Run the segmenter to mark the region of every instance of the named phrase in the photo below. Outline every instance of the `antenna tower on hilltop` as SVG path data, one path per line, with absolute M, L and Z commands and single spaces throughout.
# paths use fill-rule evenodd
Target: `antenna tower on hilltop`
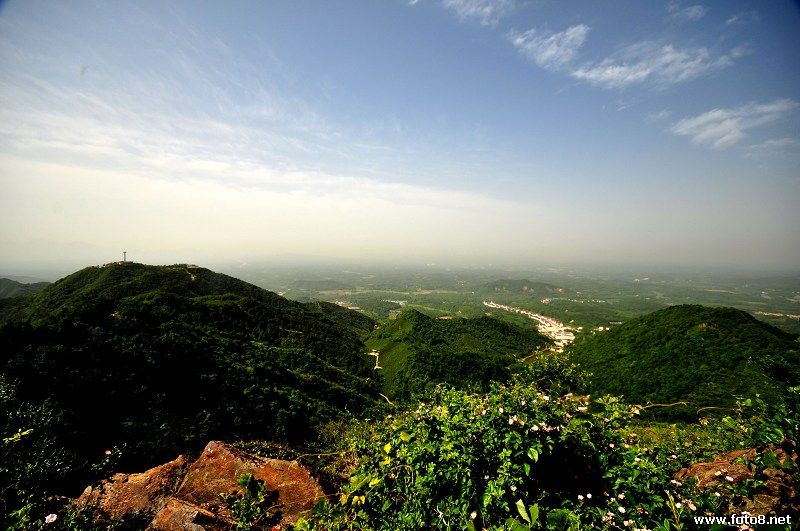
M 126 257 L 127 251 L 123 251 L 123 263 L 126 263 Z

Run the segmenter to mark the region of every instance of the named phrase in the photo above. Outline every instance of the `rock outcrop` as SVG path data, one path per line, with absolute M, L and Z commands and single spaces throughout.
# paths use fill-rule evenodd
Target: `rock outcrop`
M 748 512 L 753 515 L 796 515 L 800 509 L 797 502 L 799 498 L 798 486 L 790 474 L 779 468 L 764 468 L 757 479 L 764 481 L 764 484 L 753 489 L 750 497 L 738 495 L 728 496 L 726 485 L 739 485 L 755 476 L 754 471 L 746 464 L 760 455 L 755 449 L 744 449 L 730 452 L 718 457 L 714 461 L 697 463 L 677 471 L 674 478 L 680 481 L 695 480 L 697 489 L 723 492 L 728 503 L 727 514 Z M 775 448 L 766 451 L 774 453 L 774 463 L 786 463 L 788 459 L 797 463 L 798 455 L 792 448 Z
M 239 451 L 221 442 L 212 441 L 206 447 L 198 459 L 192 463 L 184 456 L 139 474 L 116 474 L 97 488 L 88 487 L 76 502 L 79 507 L 94 509 L 97 518 L 105 521 L 135 514 L 153 516 L 147 530 L 156 531 L 192 530 L 197 531 L 227 531 L 236 525 L 225 499 L 242 493 L 237 481 L 244 474 L 249 473 L 257 480 L 263 481 L 267 490 L 277 495 L 274 511 L 277 529 L 294 522 L 314 505 L 325 494 L 307 469 L 297 462 L 262 458 Z

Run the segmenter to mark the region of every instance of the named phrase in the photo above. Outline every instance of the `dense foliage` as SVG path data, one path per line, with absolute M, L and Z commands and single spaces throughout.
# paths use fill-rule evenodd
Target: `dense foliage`
M 375 328 L 377 324 L 375 320 L 362 313 L 348 309 L 333 303 L 322 301 L 314 300 L 306 304 L 307 307 L 317 310 L 330 319 L 334 321 L 342 327 L 356 333 L 358 336 L 363 336 L 372 332 Z
M 789 386 L 800 384 L 800 346 L 797 337 L 755 319 L 745 312 L 730 308 L 714 308 L 692 305 L 672 307 L 633 319 L 608 331 L 580 338 L 570 349 L 571 358 L 593 374 L 591 389 L 596 393 L 606 393 L 623 396 L 629 401 L 639 403 L 668 403 L 685 402 L 686 406 L 664 409 L 662 413 L 697 418 L 699 408 L 731 408 L 736 396 L 754 396 L 760 393 L 768 403 L 781 400 Z
M 326 317 L 318 308 L 307 307 L 240 281 L 200 268 L 185 266 L 156 267 L 128 263 L 81 270 L 31 298 L 30 303 L 0 327 L 0 427 L 3 437 L 24 433 L 4 450 L 0 484 L 6 505 L 11 507 L 29 492 L 45 489 L 80 488 L 98 473 L 108 473 L 113 465 L 140 469 L 180 453 L 198 449 L 213 438 L 253 438 L 298 441 L 312 434 L 316 425 L 347 412 L 358 413 L 379 406 L 358 335 Z
M 521 357 L 548 344 L 550 340 L 532 329 L 524 329 L 513 324 L 485 316 L 472 319 L 453 318 L 449 319 L 432 318 L 415 310 L 406 310 L 376 330 L 366 342 L 369 347 L 379 351 L 385 392 L 390 396 L 402 400 L 406 400 L 440 383 L 447 383 L 461 388 L 487 390 L 491 381 L 505 381 L 510 378 L 512 365 L 518 362 Z
M 695 528 L 693 515 L 721 514 L 736 497 L 751 497 L 757 491 L 764 464 L 775 467 L 774 454 L 767 450 L 782 441 L 796 441 L 800 431 L 800 415 L 796 406 L 771 408 L 759 400 L 755 409 L 750 400 L 741 402 L 734 415 L 704 424 L 706 431 L 732 447 L 752 447 L 766 449 L 754 463 L 756 475 L 749 483 L 736 488 L 723 484 L 714 491 L 699 491 L 672 478 L 675 471 L 691 462 L 692 455 L 679 454 L 678 445 L 641 443 L 632 420 L 641 412 L 639 406 L 627 406 L 614 397 L 595 398 L 569 393 L 556 395 L 539 389 L 525 373 L 508 385 L 496 385 L 485 395 L 439 387 L 414 409 L 390 416 L 360 441 L 361 462 L 337 497 L 321 503 L 309 519 L 299 523 L 298 529 L 353 530 L 479 529 L 506 530 L 649 529 L 664 531 Z M 787 462 L 780 465 L 800 480 L 797 463 Z M 800 508 L 788 506 L 786 514 L 798 515 Z

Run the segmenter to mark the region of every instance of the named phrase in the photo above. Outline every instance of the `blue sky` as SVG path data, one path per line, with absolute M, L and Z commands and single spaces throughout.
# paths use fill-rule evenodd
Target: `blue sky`
M 370 260 L 437 261 L 463 263 L 627 263 L 795 269 L 800 262 L 800 11 L 791 2 L 569 2 L 509 0 L 408 0 L 377 2 L 5 2 L 0 13 L 0 268 L 16 271 L 54 257 L 78 265 L 110 261 L 125 247 L 135 259 L 151 262 L 249 260 L 287 254 Z

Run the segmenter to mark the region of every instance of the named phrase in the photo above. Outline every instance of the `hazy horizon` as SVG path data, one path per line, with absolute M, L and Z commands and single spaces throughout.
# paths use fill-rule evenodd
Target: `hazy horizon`
M 219 3 L 54 3 L 11 1 L 0 6 L 0 275 L 55 274 L 123 258 L 146 263 L 194 263 L 208 267 L 245 262 L 297 262 L 510 267 L 651 267 L 705 270 L 797 272 L 800 263 L 800 12 L 793 2 L 573 2 L 498 0 L 408 0 L 388 2 Z

